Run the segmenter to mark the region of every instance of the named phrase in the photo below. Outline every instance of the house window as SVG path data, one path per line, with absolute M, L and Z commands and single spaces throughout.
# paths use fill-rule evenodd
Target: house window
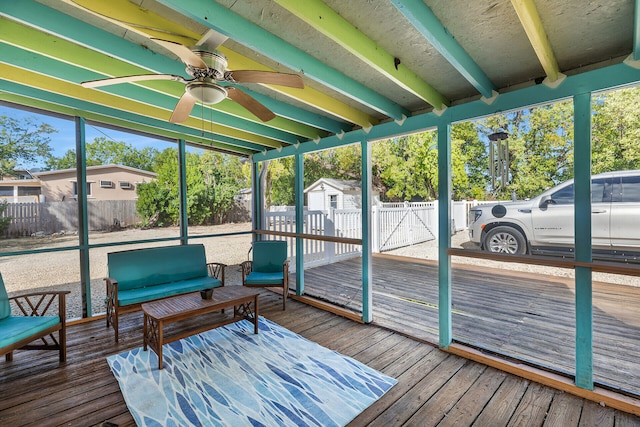
M 337 195 L 330 195 L 330 208 L 335 209 L 337 209 Z
M 0 187 L 0 197 L 9 197 L 13 196 L 13 187 Z
M 18 196 L 33 196 L 40 195 L 41 193 L 40 187 L 19 187 L 18 190 Z
M 130 182 L 124 181 L 119 181 L 119 184 L 120 188 L 125 189 L 129 189 L 133 188 L 132 184 Z
M 113 182 L 109 180 L 100 180 L 100 187 L 103 188 L 113 188 Z
M 92 196 L 91 187 L 92 182 L 87 182 L 86 185 L 86 193 L 87 197 L 88 197 Z M 77 198 L 78 194 L 78 189 L 77 182 L 74 181 L 73 184 L 73 196 Z

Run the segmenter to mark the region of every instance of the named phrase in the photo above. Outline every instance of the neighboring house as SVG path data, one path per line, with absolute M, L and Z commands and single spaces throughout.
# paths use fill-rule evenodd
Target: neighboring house
M 2 176 L 0 179 L 0 201 L 6 201 L 10 203 L 38 202 L 41 191 L 41 184 L 39 180 L 33 178 L 31 174 L 28 170 L 15 170 L 11 176 Z
M 304 192 L 307 196 L 307 205 L 309 210 L 320 210 L 325 211 L 331 209 L 361 209 L 362 205 L 361 192 L 361 181 L 355 180 L 342 180 L 326 178 L 322 178 L 317 181 L 305 189 Z M 375 204 L 379 197 L 379 193 L 374 190 L 371 194 Z
M 138 183 L 153 181 L 156 177 L 155 173 L 126 166 L 110 164 L 112 165 L 90 166 L 86 168 L 86 187 L 88 199 L 97 200 L 137 200 L 137 195 L 135 189 Z M 77 188 L 76 169 L 70 169 L 32 173 L 32 175 L 40 181 L 41 195 L 40 201 L 73 201 L 77 199 Z

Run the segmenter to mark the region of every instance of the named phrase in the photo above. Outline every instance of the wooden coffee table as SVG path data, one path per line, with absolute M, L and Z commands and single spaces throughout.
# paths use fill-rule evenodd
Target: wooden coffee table
M 145 352 L 149 346 L 157 355 L 159 360 L 159 369 L 163 369 L 162 345 L 212 329 L 245 319 L 253 321 L 254 325 L 254 333 L 258 334 L 258 301 L 259 291 L 241 286 L 227 286 L 214 289 L 212 300 L 203 300 L 199 292 L 191 293 L 145 303 L 141 305 L 144 315 L 143 339 Z M 164 325 L 222 310 L 230 307 L 234 308 L 233 316 L 225 318 L 217 322 L 199 326 L 168 337 L 164 336 Z

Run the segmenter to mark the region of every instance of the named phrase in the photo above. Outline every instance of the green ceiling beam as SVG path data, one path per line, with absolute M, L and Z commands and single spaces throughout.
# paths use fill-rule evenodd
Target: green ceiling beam
M 254 50 L 269 57 L 298 72 L 303 72 L 305 76 L 317 81 L 362 104 L 396 120 L 401 120 L 409 115 L 408 111 L 399 105 L 325 64 L 303 51 L 293 46 L 271 33 L 241 17 L 214 1 L 204 0 L 192 0 L 188 2 L 181 0 L 157 0 L 162 4 L 208 27 L 213 29 Z
M 549 82 L 554 82 L 562 76 L 559 69 L 556 58 L 533 0 L 510 0 L 519 18 L 533 48 L 548 78 Z
M 165 121 L 132 114 L 124 114 L 125 118 L 115 117 L 114 113 L 120 113 L 110 108 L 88 102 L 67 97 L 54 93 L 4 80 L 0 80 L 4 90 L 0 91 L 0 99 L 11 103 L 66 115 L 70 118 L 77 117 L 82 117 L 96 122 L 119 127 L 123 129 L 137 131 L 163 138 L 176 140 L 182 138 L 201 145 L 205 145 L 226 152 L 247 155 L 261 151 L 263 147 L 226 137 L 215 133 L 181 129 L 179 125 L 169 124 Z
M 486 98 L 491 98 L 497 89 L 484 72 L 442 24 L 429 7 L 421 0 L 390 0 L 391 2 L 446 60 Z
M 68 52 L 70 62 L 84 59 L 85 68 L 95 71 L 105 77 L 154 73 L 185 75 L 184 64 L 92 26 L 69 16 L 30 0 L 23 0 L 4 5 L 0 11 L 0 15 L 21 22 L 28 22 L 30 27 L 58 36 L 62 39 L 74 40 L 90 49 L 77 46 L 73 54 Z M 235 102 L 224 102 L 211 107 L 215 110 L 285 132 L 296 134 L 304 138 L 315 139 L 324 135 L 312 126 L 287 119 L 277 118 L 265 124 Z M 24 25 L 14 36 L 13 31 L 21 26 L 14 23 L 10 31 L 9 26 L 10 20 L 5 20 L 0 25 L 0 31 L 5 32 L 0 38 L 9 40 L 22 47 L 36 50 L 48 55 L 57 52 L 55 41 L 46 48 L 39 48 L 34 35 L 40 33 L 32 29 L 29 33 Z M 175 95 L 177 100 L 183 93 L 183 86 L 174 82 L 145 82 L 138 85 L 149 87 Z M 279 102 L 273 101 L 272 110 L 278 115 Z M 123 62 L 108 61 L 110 55 L 111 59 L 117 58 Z M 192 114 L 198 118 L 196 109 Z M 129 64 L 139 64 L 139 67 Z M 106 53 L 106 58 L 101 52 Z
M 317 31 L 337 43 L 349 52 L 391 80 L 396 84 L 431 105 L 436 109 L 440 110 L 449 105 L 448 100 L 436 90 L 401 63 L 397 65 L 393 55 L 387 52 L 372 40 L 320 0 L 306 0 L 302 2 L 298 0 L 274 0 L 280 5 L 297 17 L 305 22 Z

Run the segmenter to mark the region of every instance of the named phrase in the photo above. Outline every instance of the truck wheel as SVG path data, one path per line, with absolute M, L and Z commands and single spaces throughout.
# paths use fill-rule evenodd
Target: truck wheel
M 495 253 L 502 253 L 522 255 L 526 253 L 526 242 L 522 234 L 517 230 L 511 227 L 503 226 L 499 226 L 489 231 L 485 239 L 484 247 L 488 252 Z

